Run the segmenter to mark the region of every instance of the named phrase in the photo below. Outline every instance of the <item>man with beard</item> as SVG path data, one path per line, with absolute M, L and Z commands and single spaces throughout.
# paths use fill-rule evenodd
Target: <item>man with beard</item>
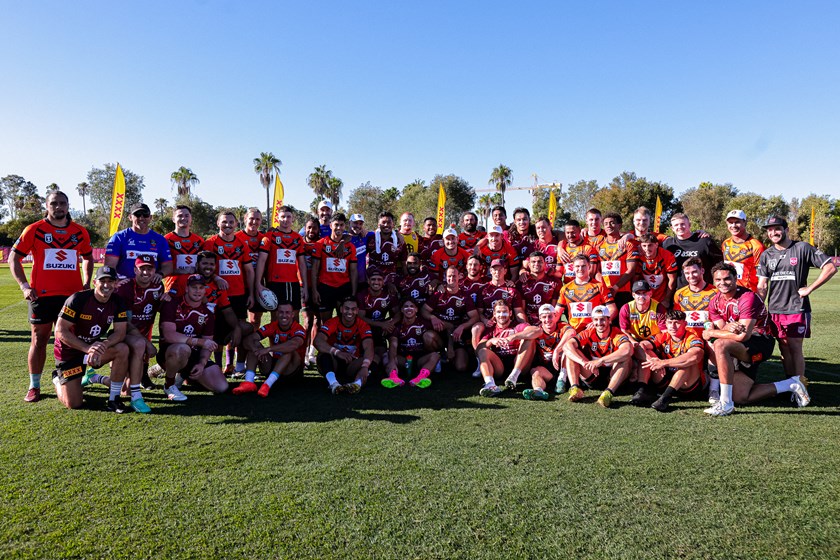
M 400 218 L 400 227 L 399 232 L 402 236 L 406 245 L 407 252 L 417 252 L 419 245 L 419 235 L 413 230 L 416 224 L 414 215 L 410 212 L 404 212 Z
M 595 246 L 601 261 L 601 270 L 602 282 L 609 290 L 619 308 L 632 300 L 630 285 L 638 270 L 640 258 L 638 249 L 633 241 L 623 241 L 620 229 L 623 221 L 619 214 L 611 212 L 606 214 L 603 221 L 604 235 L 600 242 Z
M 234 395 L 256 392 L 262 397 L 267 397 L 273 385 L 281 378 L 299 380 L 303 378 L 303 360 L 305 352 L 305 330 L 295 319 L 297 311 L 290 302 L 280 302 L 274 315 L 276 319 L 261 327 L 246 339 L 245 344 L 248 348 L 247 368 L 245 372 L 245 380 L 232 390 Z M 257 365 L 267 377 L 266 381 L 258 388 L 255 382 Z M 259 341 L 269 338 L 269 347 L 263 347 Z
M 333 204 L 328 200 L 323 200 L 318 204 L 317 213 L 319 228 L 319 238 L 329 237 L 331 234 L 331 227 L 333 211 Z M 303 236 L 305 236 L 305 231 L 306 225 L 298 233 Z
M 104 265 L 115 268 L 121 277 L 132 277 L 134 273 L 134 262 L 139 255 L 147 254 L 155 258 L 158 268 L 155 277 L 155 282 L 160 283 L 164 277 L 171 275 L 174 269 L 168 242 L 163 235 L 150 229 L 151 211 L 146 204 L 140 202 L 133 205 L 130 209 L 130 215 L 131 226 L 114 234 L 107 243 Z
M 473 251 L 477 243 L 486 236 L 486 233 L 477 230 L 478 222 L 478 217 L 474 212 L 468 211 L 463 214 L 461 220 L 461 231 L 458 237 L 458 245 L 463 249 L 469 252 Z
M 315 341 L 315 345 L 319 352 L 317 358 L 318 370 L 325 377 L 331 394 L 345 393 L 350 394 L 358 393 L 367 381 L 374 356 L 374 346 L 370 327 L 358 315 L 358 305 L 354 298 L 348 297 L 340 302 L 339 315 L 323 322 Z
M 368 232 L 365 227 L 365 220 L 362 214 L 351 214 L 349 221 L 350 233 L 350 241 L 354 246 L 356 250 L 357 264 L 357 279 L 358 289 L 364 289 L 367 285 L 367 278 L 366 274 L 367 262 L 366 250 L 368 238 L 372 235 L 372 232 Z
M 755 293 L 737 285 L 737 271 L 732 265 L 720 262 L 711 269 L 717 293 L 710 302 L 709 313 L 713 327 L 703 331 L 703 338 L 710 342 L 712 352 L 711 359 L 716 367 L 720 381 L 720 400 L 704 412 L 713 416 L 727 416 L 735 411 L 735 404 L 753 403 L 786 392 L 791 392 L 798 407 L 808 406 L 810 397 L 804 383 L 797 375 L 776 383 L 756 384 L 758 366 L 771 357 L 774 345 L 773 331 L 774 326 L 762 301 Z
M 522 298 L 527 322 L 532 325 L 538 324 L 539 318 L 539 310 L 543 304 L 549 303 L 553 306 L 557 301 L 559 287 L 558 282 L 546 274 L 546 263 L 544 253 L 535 250 L 528 258 L 528 273 L 520 276 L 515 285 Z
M 662 248 L 672 252 L 680 269 L 684 262 L 691 257 L 697 257 L 701 259 L 704 269 L 708 273 L 714 265 L 722 260 L 720 248 L 710 237 L 704 236 L 703 232 L 692 232 L 689 217 L 682 213 L 676 213 L 671 218 L 671 226 L 675 234 L 662 242 Z M 685 286 L 685 277 L 678 277 L 678 288 Z M 711 283 L 711 276 L 707 276 L 706 281 Z
M 28 354 L 29 387 L 24 402 L 36 402 L 40 400 L 40 382 L 46 360 L 46 349 L 52 329 L 67 298 L 73 294 L 89 287 L 94 268 L 89 233 L 85 228 L 73 222 L 69 212 L 68 196 L 60 191 L 53 191 L 46 198 L 47 218 L 35 222 L 26 227 L 14 244 L 8 258 L 11 274 L 20 287 L 24 300 L 28 302 L 31 331 L 31 341 Z M 27 254 L 32 254 L 33 263 L 30 284 L 27 280 L 22 261 Z M 82 261 L 81 274 L 79 264 L 80 256 Z
M 71 409 L 80 408 L 83 403 L 81 379 L 85 371 L 85 364 L 96 369 L 111 362 L 111 376 L 110 393 L 106 406 L 107 410 L 120 414 L 131 410 L 124 406 L 120 398 L 121 387 L 128 371 L 129 348 L 124 342 L 127 323 L 127 310 L 124 301 L 114 294 L 117 272 L 113 267 L 103 266 L 96 271 L 93 290 L 82 290 L 72 295 L 66 300 L 56 321 L 54 353 L 57 367 L 53 373 L 53 381 L 59 401 L 66 407 Z M 131 398 L 143 399 L 138 388 Z
M 444 247 L 434 252 L 429 260 L 427 264 L 427 269 L 433 274 L 437 275 L 440 280 L 443 280 L 446 270 L 450 267 L 454 267 L 458 268 L 462 275 L 466 273 L 466 262 L 469 257 L 469 253 L 458 245 L 458 232 L 453 228 L 448 228 L 443 232 Z
M 419 316 L 419 307 L 413 299 L 404 299 L 401 305 L 401 317 L 389 339 L 389 364 L 392 369 L 388 377 L 382 380 L 382 385 L 390 389 L 404 385 L 405 381 L 398 375 L 401 368 L 405 370 L 408 377 L 410 386 L 424 389 L 431 385 L 431 372 L 436 370 L 440 358 L 439 351 L 441 347 L 441 341 L 428 322 Z M 411 378 L 413 367 L 419 368 L 419 373 L 415 377 Z
M 368 238 L 366 250 L 368 271 L 374 267 L 383 272 L 387 284 L 393 284 L 396 280 L 398 269 L 401 273 L 403 267 L 403 263 L 407 254 L 406 245 L 402 235 L 394 230 L 394 216 L 389 212 L 380 212 L 377 230 Z
M 443 242 L 442 235 L 437 233 L 437 220 L 433 217 L 427 217 L 423 223 L 423 234 L 418 241 L 418 253 L 420 253 L 422 262 L 428 262 L 432 254 L 439 249 L 443 247 Z
M 313 294 L 317 286 L 313 282 L 313 277 L 312 273 L 313 263 L 317 253 L 317 243 L 320 239 L 318 220 L 313 216 L 309 216 L 304 226 L 304 249 L 306 268 L 305 274 L 307 275 L 309 292 L 306 303 L 303 308 L 304 328 L 307 335 L 306 340 L 307 351 L 305 355 L 304 366 L 315 366 L 316 352 L 314 346 L 314 340 L 317 335 L 317 331 L 321 324 L 319 310 L 319 305 L 315 303 Z
M 243 224 L 241 229 L 234 234 L 247 246 L 250 261 L 255 273 L 255 282 L 259 282 L 259 277 L 256 273 L 260 252 L 260 245 L 265 234 L 260 231 L 260 227 L 262 222 L 262 213 L 258 208 L 254 207 L 248 209 L 243 218 Z M 248 309 L 248 314 L 247 321 L 256 329 L 261 324 L 262 314 L 266 311 L 255 298 L 254 304 Z M 244 372 L 244 363 L 237 363 L 235 372 Z
M 466 275 L 462 277 L 461 285 L 464 290 L 470 297 L 477 309 L 479 295 L 488 281 L 482 260 L 478 255 L 472 255 L 467 259 Z
M 803 353 L 803 340 L 810 337 L 811 311 L 809 295 L 832 278 L 836 272 L 835 264 L 823 252 L 804 242 L 791 240 L 788 236 L 787 222 L 782 217 L 772 216 L 764 227 L 769 239 L 774 244 L 761 255 L 757 273 L 759 297 L 763 300 L 768 296 L 768 310 L 778 331 L 778 340 L 785 372 L 791 377 L 801 377 L 805 383 L 805 361 Z M 819 276 L 811 285 L 806 284 L 810 267 L 821 269 Z
M 609 311 L 606 306 L 598 306 L 592 312 L 592 325 L 569 340 L 564 346 L 563 350 L 566 357 L 570 383 L 569 402 L 578 402 L 584 398 L 584 392 L 580 384 L 590 388 L 605 388 L 596 402 L 604 408 L 610 408 L 615 393 L 629 376 L 631 369 L 631 362 L 633 350 L 629 338 L 616 327 L 611 327 Z
M 428 271 L 421 271 L 421 258 L 419 254 L 415 252 L 407 255 L 405 265 L 406 270 L 405 274 L 399 277 L 398 284 L 398 292 L 402 299 L 410 298 L 417 304 L 418 308 L 422 308 L 431 292 L 436 288 L 439 283 Z

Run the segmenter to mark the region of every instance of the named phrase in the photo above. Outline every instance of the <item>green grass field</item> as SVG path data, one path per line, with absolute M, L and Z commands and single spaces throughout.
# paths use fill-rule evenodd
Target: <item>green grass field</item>
M 584 404 L 571 404 L 563 398 L 543 404 L 517 398 L 481 399 L 477 380 L 454 377 L 439 379 L 426 391 L 368 388 L 355 397 L 329 395 L 320 379 L 311 375 L 299 389 L 275 388 L 268 399 L 190 392 L 187 403 L 168 403 L 160 390 L 147 395 L 153 415 L 104 413 L 105 389 L 88 391 L 86 409 L 68 412 L 56 400 L 48 375 L 44 376 L 45 399 L 35 405 L 22 402 L 27 383 L 26 356 L 30 334 L 19 292 L 6 269 L 0 269 L 0 530 L 0 557 L 5 558 L 642 558 L 840 558 L 840 453 L 836 450 L 840 396 L 840 282 L 836 279 L 815 294 L 815 338 L 806 343 L 813 405 L 800 410 L 781 397 L 724 418 L 706 418 L 703 403 L 678 403 L 668 415 L 628 406 L 629 396 L 620 397 L 616 409 L 604 410 L 594 404 L 594 391 Z M 774 381 L 783 378 L 777 358 L 763 366 L 761 380 Z

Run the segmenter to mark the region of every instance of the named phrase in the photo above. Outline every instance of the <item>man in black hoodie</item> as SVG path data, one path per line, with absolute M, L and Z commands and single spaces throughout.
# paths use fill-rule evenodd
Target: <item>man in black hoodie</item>
M 722 261 L 723 257 L 719 246 L 710 236 L 702 236 L 702 232 L 692 232 L 689 218 L 684 213 L 676 213 L 671 218 L 670 223 L 675 235 L 667 238 L 662 244 L 662 248 L 673 253 L 680 270 L 684 262 L 693 256 L 701 259 L 705 273 L 704 279 L 710 284 L 712 280 L 710 271 L 715 264 Z M 677 282 L 677 289 L 687 285 L 684 275 L 678 275 Z

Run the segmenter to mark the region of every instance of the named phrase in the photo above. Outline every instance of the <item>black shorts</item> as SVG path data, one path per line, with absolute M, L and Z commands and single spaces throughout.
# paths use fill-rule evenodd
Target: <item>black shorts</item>
M 510 355 L 502 355 L 496 354 L 498 358 L 499 358 L 503 365 L 503 369 L 505 374 L 509 374 L 513 370 L 517 356 L 516 354 Z
M 237 296 L 229 296 L 229 300 L 233 311 L 236 317 L 244 322 L 247 318 L 247 302 L 248 296 L 244 294 Z M 217 317 L 217 323 L 219 322 Z
M 192 369 L 200 360 L 201 349 L 193 348 L 187 363 L 182 369 L 177 372 L 184 376 L 188 375 Z M 167 349 L 172 345 L 161 342 L 157 357 L 157 361 L 160 366 L 165 369 L 166 367 L 165 362 Z M 208 361 L 205 367 L 208 368 L 216 364 L 211 360 Z
M 291 303 L 294 309 L 298 311 L 301 309 L 301 287 L 299 283 L 295 282 L 270 282 L 265 286 L 277 296 L 278 304 L 286 302 Z
M 358 369 L 352 375 L 348 371 L 349 367 L 353 362 L 348 363 L 343 360 L 336 358 L 328 353 L 318 353 L 316 360 L 319 373 L 324 376 L 331 371 L 335 373 L 338 383 L 349 383 L 355 380 Z M 358 361 L 358 357 L 355 361 L 354 362 Z
M 531 370 L 537 367 L 541 367 L 546 369 L 551 375 L 554 382 L 559 375 L 559 370 L 555 369 L 552 363 L 544 361 L 542 358 L 535 357 L 532 363 Z
M 441 331 L 435 331 L 440 337 L 442 344 L 441 350 L 444 351 L 447 349 L 450 339 L 453 340 L 453 347 L 456 349 L 462 348 L 467 349 L 467 348 L 471 349 L 471 345 L 467 343 L 470 339 L 470 330 L 464 330 L 461 339 L 452 339 L 452 334 L 449 330 L 443 330 Z
M 581 377 L 581 381 L 587 388 L 601 390 L 605 389 L 609 384 L 612 371 L 612 366 L 603 366 L 599 368 L 598 373 L 586 378 Z
M 222 315 L 219 315 L 215 318 L 213 338 L 214 342 L 221 346 L 225 345 L 229 342 L 234 329 L 230 326 Z
M 320 283 L 318 283 L 317 288 L 321 301 L 319 308 L 320 312 L 334 311 L 338 308 L 341 301 L 346 298 L 352 296 L 352 287 L 350 283 L 345 284 L 339 287 L 334 287 Z
M 762 335 L 753 333 L 748 340 L 743 343 L 751 359 L 750 363 L 739 361 L 736 369 L 749 377 L 754 381 L 756 381 L 758 366 L 771 357 L 775 346 L 775 338 L 768 335 Z
M 81 378 L 85 373 L 87 367 L 84 363 L 84 354 L 79 356 L 62 361 L 56 362 L 56 368 L 53 373 L 53 377 L 58 377 L 59 383 L 63 385 L 74 379 Z
M 56 322 L 60 312 L 65 302 L 70 296 L 57 295 L 59 296 L 47 296 L 39 297 L 34 301 L 28 302 L 29 318 L 29 322 L 34 325 L 43 324 L 51 324 Z
M 617 309 L 619 310 L 626 304 L 634 300 L 631 292 L 627 291 L 618 291 L 615 296 L 615 304 Z

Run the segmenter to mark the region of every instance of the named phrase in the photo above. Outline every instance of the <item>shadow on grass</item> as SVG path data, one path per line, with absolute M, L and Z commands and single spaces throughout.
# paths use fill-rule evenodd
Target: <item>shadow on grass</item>
M 0 329 L 0 341 L 5 342 L 17 342 L 26 343 L 28 347 L 32 340 L 32 334 L 30 330 L 18 330 Z M 53 343 L 52 336 L 49 344 Z

